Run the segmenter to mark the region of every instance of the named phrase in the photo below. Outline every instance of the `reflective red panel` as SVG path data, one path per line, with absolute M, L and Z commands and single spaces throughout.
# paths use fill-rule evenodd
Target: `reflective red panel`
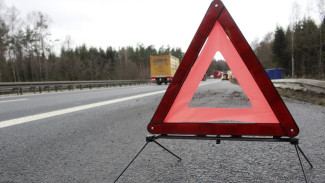
M 295 136 L 299 133 L 299 129 L 285 105 L 269 79 L 254 53 L 243 36 L 221 1 L 213 1 L 210 6 L 189 47 L 174 77 L 148 126 L 148 132 L 155 134 L 195 134 L 218 135 L 258 135 L 287 136 L 291 137 Z M 245 93 L 253 105 L 251 108 L 195 108 L 187 107 L 198 86 L 203 76 L 217 51 L 221 52 Z M 225 121 L 223 120 L 240 121 L 245 123 L 214 123 L 217 121 Z

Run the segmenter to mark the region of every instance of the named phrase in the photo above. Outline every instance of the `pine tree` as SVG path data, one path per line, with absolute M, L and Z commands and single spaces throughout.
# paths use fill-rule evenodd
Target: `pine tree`
M 284 31 L 282 27 L 277 26 L 275 31 L 273 44 L 272 45 L 272 50 L 273 54 L 272 57 L 272 61 L 275 62 L 277 67 L 287 69 L 285 70 L 290 70 L 290 57 L 287 51 L 286 50 L 287 44 L 285 35 Z

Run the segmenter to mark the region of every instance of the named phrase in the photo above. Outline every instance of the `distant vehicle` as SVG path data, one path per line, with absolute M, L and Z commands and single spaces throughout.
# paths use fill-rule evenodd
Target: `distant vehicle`
M 229 80 L 228 75 L 229 74 L 223 74 L 221 79 L 223 80 L 221 81 L 225 80 Z
M 280 79 L 285 78 L 286 74 L 286 70 L 281 68 L 276 68 L 274 69 L 266 69 L 266 72 L 268 76 L 271 80 L 274 79 Z
M 216 78 L 221 78 L 222 74 L 222 72 L 220 71 L 215 71 L 213 72 L 213 76 L 216 80 Z
M 154 81 L 158 84 L 156 85 L 160 85 L 163 83 L 168 84 L 166 83 L 170 83 L 179 65 L 179 59 L 171 55 L 158 55 L 156 56 L 150 56 L 150 67 L 151 81 Z
M 228 70 L 227 72 L 229 81 L 231 79 L 233 79 L 233 74 L 231 70 Z

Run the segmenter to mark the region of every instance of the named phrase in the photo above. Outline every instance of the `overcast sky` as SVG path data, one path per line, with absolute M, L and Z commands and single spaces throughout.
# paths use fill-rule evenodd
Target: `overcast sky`
M 51 39 L 60 39 L 59 46 L 65 40 L 66 36 L 70 36 L 73 41 L 75 47 L 84 43 L 88 46 L 92 46 L 105 48 L 111 46 L 117 49 L 122 46 L 135 46 L 139 43 L 143 43 L 146 46 L 153 45 L 157 48 L 163 45 L 168 45 L 172 47 L 180 47 L 185 52 L 191 41 L 211 1 L 212 0 L 3 0 L 7 7 L 15 6 L 20 12 L 21 17 L 26 20 L 27 13 L 34 11 L 40 11 L 48 15 L 52 21 L 50 25 Z M 225 5 L 249 43 L 257 39 L 261 40 L 267 33 L 275 30 L 276 25 L 280 25 L 286 28 L 289 25 L 293 2 L 297 2 L 300 7 L 300 18 L 309 15 L 315 19 L 318 25 L 319 19 L 317 15 L 316 0 L 224 0 L 223 1 Z M 312 4 L 307 6 L 308 1 Z

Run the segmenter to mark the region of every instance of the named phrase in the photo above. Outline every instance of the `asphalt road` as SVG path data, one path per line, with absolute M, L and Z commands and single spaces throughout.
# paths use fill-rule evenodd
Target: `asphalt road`
M 166 86 L 146 86 L 113 88 L 60 93 L 0 98 L 0 182 L 113 182 L 125 167 L 145 143 L 145 138 L 148 134 L 146 127 L 160 101 Z M 304 182 L 303 176 L 294 147 L 286 143 L 234 142 L 223 142 L 217 145 L 212 141 L 167 140 L 160 139 L 159 142 L 184 159 L 179 162 L 172 156 L 153 143 L 149 144 L 119 180 L 119 182 Z M 285 99 L 285 102 L 300 128 L 300 146 L 314 165 L 314 169 L 309 169 L 307 163 L 303 160 L 309 179 L 313 182 L 325 182 L 325 121 L 325 108 L 311 104 Z M 246 107 L 250 105 L 247 99 L 238 86 L 225 81 L 205 81 L 194 96 L 190 106 L 229 107 L 237 106 Z

